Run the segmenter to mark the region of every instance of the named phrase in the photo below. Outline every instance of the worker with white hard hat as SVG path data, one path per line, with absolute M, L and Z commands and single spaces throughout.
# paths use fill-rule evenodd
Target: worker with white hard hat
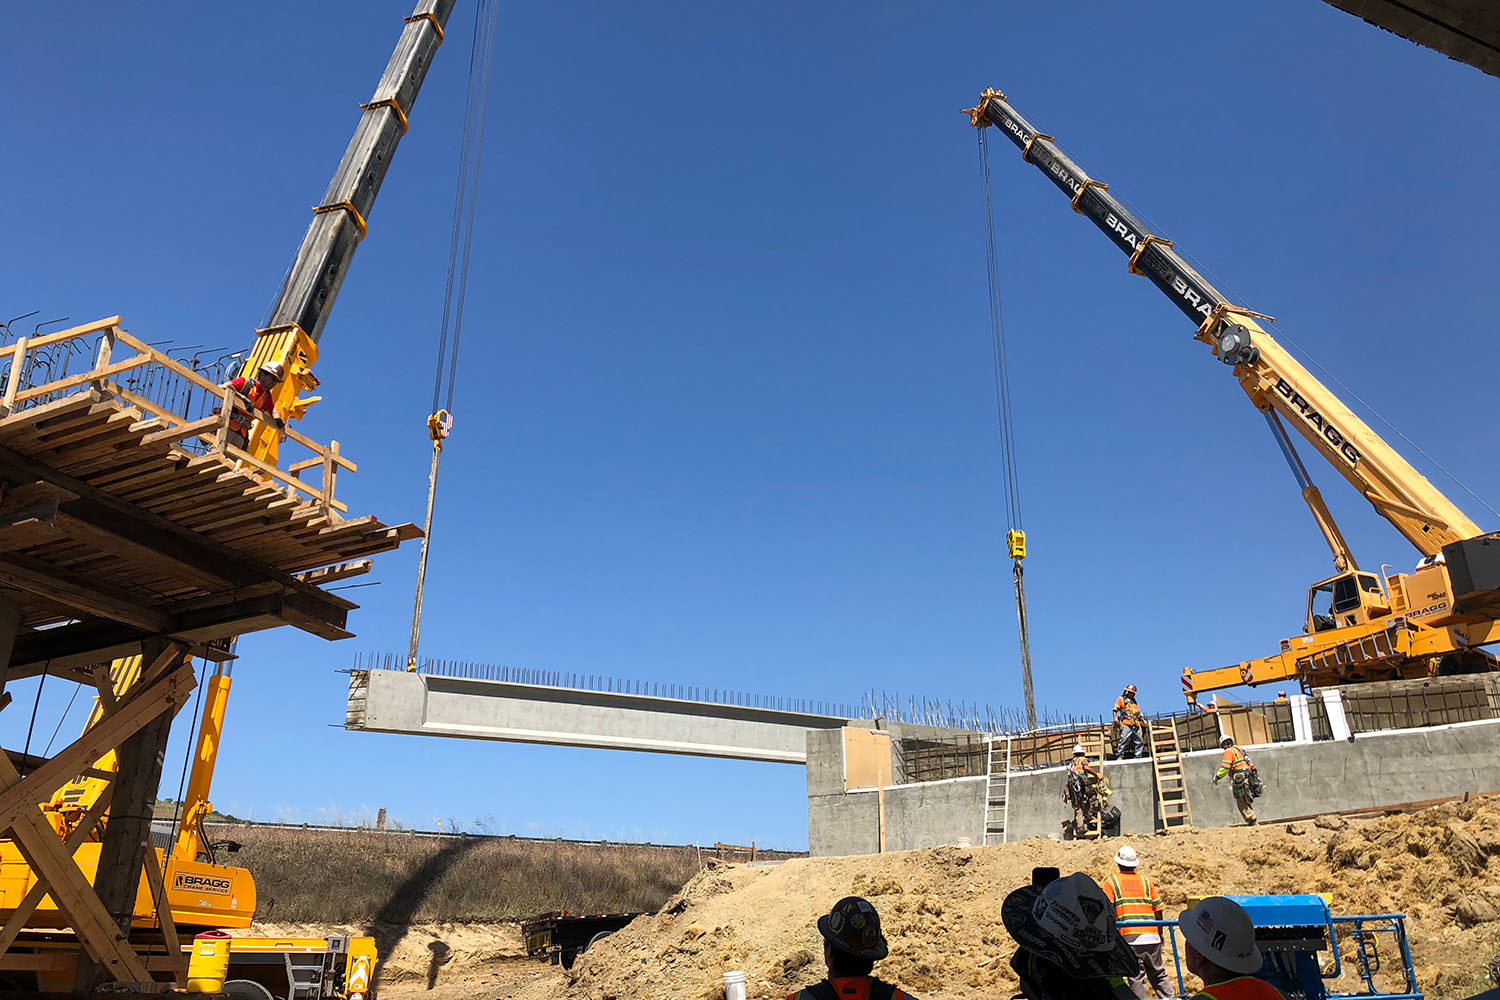
M 1123 845 L 1113 857 L 1118 870 L 1100 885 L 1113 904 L 1116 922 L 1164 920 L 1164 902 L 1151 878 L 1139 871 L 1139 858 L 1133 846 Z M 1141 965 L 1141 971 L 1128 980 L 1132 991 L 1143 1000 L 1148 996 L 1147 979 L 1160 998 L 1175 997 L 1174 986 L 1164 967 L 1162 956 L 1162 942 L 1159 928 L 1154 926 L 1135 927 L 1121 926 L 1120 931 L 1130 945 Z
M 228 419 L 227 444 L 243 449 L 248 447 L 253 420 L 264 419 L 279 428 L 285 424 L 275 405 L 274 391 L 284 379 L 284 367 L 280 362 L 271 361 L 261 365 L 252 379 L 242 375 L 225 382 L 220 387 L 233 393 L 240 405 L 235 406 Z M 222 411 L 217 406 L 213 411 L 216 416 Z M 225 402 L 230 402 L 228 394 Z
M 1066 774 L 1062 798 L 1073 807 L 1073 818 L 1063 820 L 1064 832 L 1076 838 L 1084 837 L 1090 832 L 1093 821 L 1102 808 L 1101 792 L 1102 772 L 1089 762 L 1086 748 L 1081 743 L 1073 746 L 1073 758 Z
M 1007 894 L 1001 906 L 1001 920 L 1018 947 L 1009 965 L 1017 976 L 1021 995 L 1029 1000 L 1135 1000 L 1126 980 L 1138 971 L 1138 961 L 1117 929 L 1107 898 L 1096 883 L 1084 872 L 1060 877 L 1056 869 L 1033 869 L 1032 883 Z
M 1234 901 L 1221 896 L 1206 899 L 1185 911 L 1178 917 L 1178 925 L 1185 942 L 1185 961 L 1188 969 L 1203 981 L 1203 988 L 1190 1000 L 1285 1000 L 1283 994 L 1269 983 L 1256 977 L 1263 965 L 1263 957 L 1256 943 L 1254 926 L 1247 912 Z

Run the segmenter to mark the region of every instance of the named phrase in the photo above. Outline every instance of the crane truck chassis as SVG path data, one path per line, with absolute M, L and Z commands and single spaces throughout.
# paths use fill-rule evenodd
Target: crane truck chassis
M 1090 220 L 1127 256 L 1130 273 L 1145 277 L 1197 326 L 1196 339 L 1208 344 L 1265 419 L 1334 558 L 1337 574 L 1311 585 L 1301 634 L 1283 639 L 1276 654 L 1214 669 L 1182 671 L 1182 690 L 1191 705 L 1206 692 L 1243 685 L 1296 681 L 1304 691 L 1342 683 L 1496 671 L 1500 664 L 1483 646 L 1500 641 L 1500 532 L 1486 534 L 1296 360 L 1256 321 L 1273 319 L 1232 303 L 1182 258 L 1171 241 L 1151 232 L 1110 192 L 1109 185 L 1088 176 L 1052 140 L 1017 113 L 1000 90 L 986 89 L 975 107 L 964 111 L 975 129 L 993 126 L 1070 199 L 1074 211 Z M 1287 422 L 1423 555 L 1412 573 L 1362 572 L 1286 432 Z

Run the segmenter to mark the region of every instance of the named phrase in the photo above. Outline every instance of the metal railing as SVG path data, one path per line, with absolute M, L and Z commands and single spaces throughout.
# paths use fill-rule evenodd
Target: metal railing
M 202 350 L 198 345 L 166 351 L 140 341 L 121 328 L 118 316 L 61 331 L 19 336 L 9 343 L 9 327 L 0 327 L 0 419 L 54 403 L 83 391 L 95 390 L 139 410 L 144 418 L 160 426 L 143 434 L 142 444 L 166 444 L 194 455 L 219 455 L 228 463 L 275 484 L 290 496 L 342 513 L 348 507 L 333 497 L 337 471 L 356 472 L 355 464 L 339 454 L 338 441 L 323 445 L 288 427 L 276 430 L 283 446 L 289 443 L 310 456 L 281 468 L 258 459 L 230 439 L 231 416 L 238 411 L 255 432 L 263 424 L 239 394 L 215 381 L 229 376 L 238 356 L 218 349 Z M 318 483 L 303 482 L 301 472 L 318 469 L 322 474 Z

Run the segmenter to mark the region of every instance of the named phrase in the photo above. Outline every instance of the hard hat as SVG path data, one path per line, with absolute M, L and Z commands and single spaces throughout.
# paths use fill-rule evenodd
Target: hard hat
M 888 946 L 882 934 L 878 912 L 868 901 L 860 897 L 851 896 L 838 901 L 828 915 L 818 918 L 817 928 L 824 939 L 834 948 L 858 958 L 880 960 L 888 955 Z
M 269 374 L 280 380 L 284 377 L 284 367 L 280 362 L 272 361 L 261 366 L 259 371 L 263 374 Z
M 1087 752 L 1085 748 L 1082 744 L 1075 744 L 1072 752 L 1074 756 L 1079 756 L 1081 755 L 1086 756 Z
M 1133 847 L 1124 844 L 1117 852 L 1114 857 L 1114 861 L 1119 865 L 1123 867 L 1132 868 L 1138 867 L 1139 861 L 1137 854 Z
M 1132 684 L 1128 684 L 1124 690 L 1130 694 L 1134 694 L 1138 693 L 1137 685 Z
M 1220 743 L 1221 746 L 1225 746 L 1233 744 L 1235 740 L 1228 734 L 1221 736 Z
M 1207 960 L 1226 970 L 1243 975 L 1254 974 L 1262 968 L 1263 959 L 1255 940 L 1255 929 L 1246 911 L 1239 905 L 1225 896 L 1209 897 L 1180 915 L 1178 924 L 1188 944 Z
M 1043 888 L 1024 886 L 1006 895 L 1001 908 L 1002 923 L 1021 948 L 1053 964 L 1075 980 L 1109 976 L 1135 976 L 1139 971 L 1139 962 L 1115 924 L 1113 903 L 1087 874 L 1077 873 L 1054 880 Z
M 1285 695 L 1285 690 L 1279 690 L 1277 693 L 1278 697 L 1284 697 Z

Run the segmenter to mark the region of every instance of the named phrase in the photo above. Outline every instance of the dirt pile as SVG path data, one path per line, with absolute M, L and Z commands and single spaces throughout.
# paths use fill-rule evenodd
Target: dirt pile
M 516 995 L 531 1000 L 632 1000 L 639 997 L 718 1000 L 724 971 L 745 970 L 750 998 L 781 997 L 822 978 L 821 945 L 813 922 L 836 898 L 853 893 L 872 899 L 881 912 L 893 953 L 877 971 L 926 1000 L 1009 995 L 1015 981 L 1006 965 L 1015 947 L 1000 922 L 1000 902 L 1008 891 L 1029 881 L 1032 866 L 1051 865 L 1103 877 L 1113 870 L 1111 855 L 1120 842 L 1066 843 L 1037 839 L 996 848 L 948 848 L 880 856 L 794 860 L 775 867 L 714 865 L 698 875 L 654 917 L 640 919 L 583 955 L 571 972 L 536 982 Z M 1500 797 L 1374 820 L 1348 821 L 1334 816 L 1311 822 L 1134 838 L 1146 870 L 1158 881 L 1172 917 L 1194 896 L 1221 893 L 1323 892 L 1330 895 L 1337 913 L 1407 912 L 1420 984 L 1431 996 L 1465 996 L 1479 985 L 1500 941 Z

